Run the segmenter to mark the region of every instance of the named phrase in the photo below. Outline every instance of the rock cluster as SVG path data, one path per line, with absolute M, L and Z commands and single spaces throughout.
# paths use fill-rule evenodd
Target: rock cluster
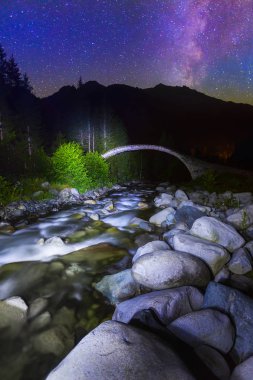
M 199 191 L 190 193 L 161 184 L 157 189 L 158 193 L 154 201 L 157 210 L 147 221 L 136 218 L 131 222 L 147 232 L 147 241 L 138 244 L 139 248 L 135 250 L 132 260 L 132 267 L 121 272 L 104 277 L 95 287 L 116 307 L 111 321 L 104 322 L 83 339 L 48 377 L 47 380 L 88 379 L 159 379 L 193 379 L 250 380 L 253 373 L 253 244 L 252 236 L 253 226 L 253 199 L 250 193 L 233 194 L 229 192 L 220 195 Z M 36 308 L 43 311 L 43 304 L 31 306 L 29 313 L 36 313 Z M 57 338 L 57 331 L 48 330 L 46 340 L 54 334 Z M 60 345 L 56 345 L 55 349 L 60 350 Z M 38 336 L 39 344 L 44 349 Z M 204 368 L 204 375 L 199 374 Z M 148 231 L 154 233 L 152 238 Z

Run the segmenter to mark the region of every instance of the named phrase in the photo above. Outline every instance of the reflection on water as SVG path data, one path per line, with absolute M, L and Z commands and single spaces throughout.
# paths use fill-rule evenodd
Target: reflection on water
M 101 322 L 111 316 L 113 309 L 94 289 L 92 284 L 100 280 L 103 275 L 125 269 L 128 262 L 127 255 L 136 249 L 134 242 L 135 237 L 143 233 L 138 227 L 128 226 L 132 218 L 136 216 L 146 219 L 152 213 L 151 209 L 143 211 L 138 208 L 139 202 L 149 202 L 151 196 L 153 197 L 152 189 L 146 190 L 139 189 L 127 189 L 122 193 L 118 191 L 94 205 L 86 205 L 69 209 L 39 220 L 35 223 L 10 235 L 0 235 L 0 299 L 15 296 L 21 297 L 29 307 L 28 316 L 22 323 L 14 318 L 12 327 L 8 318 L 8 311 L 0 302 L 0 379 L 9 380 L 41 380 L 71 350 L 78 341 Z M 42 241 L 54 236 L 61 237 L 65 244 L 59 245 L 45 245 Z M 109 200 L 113 201 L 115 208 L 110 214 L 101 212 Z M 99 214 L 100 220 L 96 221 L 86 218 L 93 213 Z M 6 323 L 9 328 L 4 328 Z

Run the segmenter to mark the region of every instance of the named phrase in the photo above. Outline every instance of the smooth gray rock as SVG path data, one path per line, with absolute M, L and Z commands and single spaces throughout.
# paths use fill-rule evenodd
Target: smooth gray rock
M 51 372 L 46 380 L 68 380 L 72 379 L 79 380 L 154 380 L 194 380 L 194 378 L 181 360 L 163 340 L 151 333 L 114 321 L 107 321 L 100 325 L 83 339 L 59 365 L 56 369 Z
M 102 280 L 95 285 L 96 289 L 109 299 L 112 304 L 115 304 L 124 300 L 130 298 L 139 293 L 139 286 L 133 278 L 131 271 L 131 269 L 126 269 L 126 270 L 112 275 L 108 275 L 102 278 Z
M 196 208 L 197 207 L 187 206 L 183 206 L 177 210 L 174 217 L 177 223 L 184 223 L 190 228 L 191 228 L 195 220 L 200 218 L 201 217 L 205 216 L 205 213 L 204 213 Z
M 135 254 L 133 258 L 133 263 L 140 257 L 148 253 L 154 252 L 159 250 L 167 250 L 170 248 L 168 244 L 163 241 L 159 240 L 155 241 L 153 241 L 148 243 L 141 247 L 139 247 Z
M 157 207 L 164 208 L 172 205 L 173 203 L 173 196 L 170 194 L 164 193 L 162 193 L 154 199 L 155 206 Z
M 19 297 L 12 297 L 4 301 L 0 301 L 0 330 L 11 337 L 15 337 L 19 334 L 26 322 L 27 316 L 27 306 L 23 300 Z
M 240 204 L 245 205 L 249 204 L 253 202 L 253 197 L 251 192 L 244 192 L 242 193 L 234 193 L 233 196 Z
M 161 226 L 162 223 L 165 222 L 169 214 L 175 214 L 175 210 L 171 207 L 169 207 L 153 215 L 149 220 L 149 222 L 154 224 L 158 226 Z
M 189 253 L 203 260 L 208 266 L 211 270 L 214 276 L 219 272 L 230 259 L 230 256 L 226 250 L 221 246 L 215 243 L 212 243 L 194 236 L 187 234 L 178 234 L 174 236 L 172 245 L 175 250 Z
M 31 322 L 30 327 L 31 331 L 35 331 L 43 329 L 50 324 L 51 320 L 51 316 L 49 312 L 45 312 L 39 315 Z
M 178 234 L 184 234 L 185 232 L 185 230 L 177 228 L 174 228 L 168 231 L 163 234 L 163 238 L 168 244 L 174 248 L 173 245 L 174 236 Z
M 233 227 L 222 222 L 212 217 L 205 216 L 200 218 L 195 221 L 190 231 L 192 235 L 202 238 L 221 245 L 226 248 L 230 253 L 237 249 L 241 247 L 245 242 L 243 238 Z
M 183 190 L 179 189 L 175 192 L 175 198 L 181 201 L 187 201 L 189 199 L 187 195 Z
M 227 222 L 231 223 L 234 227 L 240 229 L 240 230 L 244 230 L 246 229 L 253 224 L 253 205 L 250 205 L 243 208 L 237 212 L 227 217 Z
M 232 257 L 228 265 L 229 270 L 233 273 L 241 275 L 245 274 L 251 271 L 252 269 L 252 259 L 250 254 L 246 248 L 239 248 L 239 249 L 235 251 L 232 255 Z
M 243 247 L 246 248 L 248 250 L 251 255 L 252 259 L 253 257 L 253 240 L 252 240 L 248 242 L 247 242 L 245 246 Z
M 54 236 L 54 237 L 47 239 L 44 244 L 46 245 L 50 245 L 56 247 L 61 247 L 65 245 L 63 241 L 60 237 Z
M 251 380 L 253 376 L 253 355 L 246 360 L 237 366 L 235 368 L 230 379 L 231 380 Z
M 227 267 L 225 267 L 221 269 L 222 270 L 218 272 L 214 279 L 215 282 L 223 282 L 227 281 L 230 277 L 231 274 Z
M 66 188 L 62 190 L 61 190 L 58 196 L 59 196 L 60 203 L 61 202 L 69 202 L 79 200 L 80 196 L 80 195 L 77 189 L 73 188 Z
M 228 353 L 231 349 L 233 345 L 235 335 L 234 328 L 228 316 L 227 315 L 216 310 L 208 309 L 195 311 L 180 317 L 169 324 L 168 329 L 179 338 L 192 347 L 197 347 L 201 345 L 208 345 L 224 353 Z
M 137 313 L 143 310 L 152 310 L 163 325 L 167 325 L 175 319 L 181 316 L 201 308 L 203 301 L 203 295 L 199 290 L 193 287 L 186 286 L 173 289 L 168 289 L 159 291 L 155 291 L 135 297 L 122 303 L 118 304 L 112 318 L 114 320 L 125 323 L 129 323 Z
M 253 238 L 253 225 L 249 227 L 244 231 L 244 232 L 247 238 L 248 239 L 252 240 Z
M 253 299 L 245 295 L 237 290 L 221 284 L 220 283 L 210 282 L 206 290 L 203 307 L 206 308 L 215 308 L 229 315 L 232 319 L 235 325 L 236 331 L 236 337 L 234 346 L 231 352 L 233 359 L 238 363 L 239 363 L 247 359 L 248 357 L 253 355 Z
M 62 327 L 54 327 L 44 331 L 32 337 L 32 344 L 34 348 L 38 353 L 43 354 L 52 354 L 59 357 L 65 354 L 72 348 L 74 344 L 74 340 L 65 328 L 61 326 Z
M 177 287 L 186 285 L 203 287 L 207 285 L 210 280 L 210 271 L 203 261 L 196 257 L 186 253 L 167 250 L 169 251 L 158 251 L 153 253 L 149 253 L 137 259 L 132 268 L 132 273 L 135 280 L 140 284 L 151 289 L 158 290 Z
M 46 308 L 48 304 L 48 300 L 45 298 L 40 298 L 42 297 L 35 299 L 30 305 L 28 311 L 28 318 L 33 318 L 37 316 L 39 314 Z
M 212 372 L 219 380 L 228 380 L 230 377 L 230 369 L 226 361 L 222 355 L 216 350 L 206 345 L 201 345 L 203 346 L 196 347 L 194 351 L 203 362 Z

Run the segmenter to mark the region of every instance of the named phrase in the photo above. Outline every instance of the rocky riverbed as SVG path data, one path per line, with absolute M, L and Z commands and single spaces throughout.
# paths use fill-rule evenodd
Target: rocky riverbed
M 0 366 L 1 378 L 27 380 L 40 379 L 57 380 L 80 379 L 217 379 L 250 380 L 253 372 L 253 199 L 252 193 L 238 193 L 210 194 L 205 191 L 184 191 L 165 183 L 155 188 L 140 185 L 119 187 L 98 197 L 88 196 L 73 208 L 43 219 L 25 228 L 2 228 L 0 242 L 4 248 L 0 254 L 3 266 L 0 270 L 0 319 L 2 352 Z M 13 251 L 24 238 L 30 252 L 37 252 L 30 261 L 23 250 L 21 257 Z M 67 354 L 66 358 L 48 375 L 49 371 Z

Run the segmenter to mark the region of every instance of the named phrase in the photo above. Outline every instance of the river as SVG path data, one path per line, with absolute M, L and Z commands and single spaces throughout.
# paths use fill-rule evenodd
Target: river
M 135 216 L 147 220 L 154 212 L 153 200 L 155 188 L 148 185 L 137 185 L 133 187 L 127 187 L 123 190 L 115 190 L 95 204 L 87 204 L 52 214 L 12 233 L 0 233 L 0 300 L 19 295 L 29 307 L 26 320 L 19 325 L 6 329 L 1 328 L 0 341 L 0 378 L 6 380 L 42 380 L 85 335 L 103 321 L 110 318 L 114 309 L 92 286 L 105 275 L 115 273 L 128 267 L 131 261 L 131 256 L 138 248 L 138 239 L 145 242 L 148 232 L 130 223 Z M 46 240 L 56 236 L 60 237 L 65 243 L 43 244 Z M 115 209 L 104 213 L 100 211 L 112 201 Z M 86 216 L 91 214 L 96 219 L 99 213 L 100 220 L 92 220 Z M 0 319 L 0 328 L 4 325 Z

